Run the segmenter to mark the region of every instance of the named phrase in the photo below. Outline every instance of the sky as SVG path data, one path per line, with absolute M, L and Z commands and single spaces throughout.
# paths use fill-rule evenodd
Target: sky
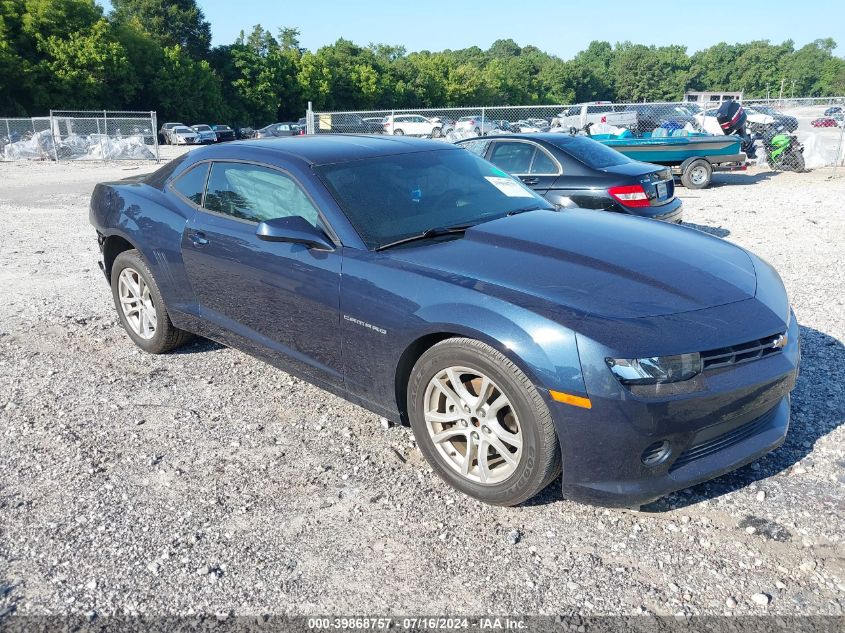
M 401 44 L 409 51 L 455 49 L 476 45 L 485 50 L 497 39 L 513 38 L 521 47 L 532 43 L 543 51 L 569 59 L 595 39 L 617 42 L 626 40 L 647 45 L 686 44 L 689 54 L 724 40 L 730 43 L 769 38 L 775 44 L 791 38 L 799 47 L 818 38 L 833 37 L 839 46 L 834 53 L 845 56 L 845 3 L 840 0 L 767 0 L 741 0 L 731 3 L 720 0 L 665 0 L 661 2 L 634 0 L 553 1 L 535 0 L 526 5 L 514 0 L 486 0 L 471 2 L 424 0 L 320 0 L 284 3 L 272 0 L 197 0 L 212 28 L 213 45 L 232 43 L 242 29 L 248 33 L 257 22 L 275 34 L 283 25 L 299 28 L 301 45 L 313 51 L 342 37 L 361 45 L 372 43 Z M 99 0 L 108 9 L 108 0 Z

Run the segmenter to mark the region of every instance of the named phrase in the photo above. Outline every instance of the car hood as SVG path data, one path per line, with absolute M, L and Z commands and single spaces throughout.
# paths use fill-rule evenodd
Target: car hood
M 753 298 L 757 286 L 753 263 L 743 249 L 705 233 L 652 220 L 600 211 L 570 210 L 561 212 L 537 211 L 491 221 L 467 230 L 462 239 L 385 251 L 398 264 L 411 265 L 419 272 L 502 298 L 523 307 L 546 312 L 621 318 L 631 318 L 675 314 L 718 306 Z

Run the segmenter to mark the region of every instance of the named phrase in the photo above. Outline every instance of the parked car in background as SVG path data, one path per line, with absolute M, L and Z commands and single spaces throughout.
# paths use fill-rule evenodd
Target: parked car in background
M 637 112 L 637 132 L 651 132 L 657 128 L 663 126 L 674 128 L 683 128 L 688 124 L 695 126 L 696 122 L 691 113 L 682 107 L 669 104 L 632 104 L 627 107 Z
M 301 129 L 297 123 L 291 122 L 283 122 L 279 123 L 274 123 L 260 129 L 255 132 L 255 138 L 266 138 L 277 137 L 296 136 L 300 135 Z
M 824 116 L 828 116 L 829 117 L 835 114 L 839 114 L 843 113 L 843 108 L 839 106 L 834 106 L 827 108 L 824 112 Z
M 198 133 L 193 128 L 183 125 L 177 125 L 169 130 L 168 143 L 174 145 L 183 145 L 198 144 Z
M 680 222 L 682 218 L 682 201 L 675 196 L 673 176 L 668 167 L 635 161 L 585 136 L 573 136 L 555 133 L 513 136 L 489 136 L 482 139 L 468 139 L 455 143 L 492 162 L 504 171 L 516 177 L 559 208 L 575 207 L 604 210 L 672 222 Z
M 382 128 L 384 120 L 388 117 L 382 116 L 376 117 L 363 117 L 362 119 L 366 124 L 370 126 Z M 303 126 L 305 123 L 305 118 L 301 119 Z
M 437 118 L 428 118 L 421 115 L 413 114 L 400 114 L 390 115 L 383 118 L 382 123 L 384 133 L 399 136 L 404 135 L 429 137 L 438 138 L 442 136 L 443 124 L 441 120 Z
M 551 128 L 585 130 L 588 124 L 596 125 L 602 124 L 636 130 L 638 123 L 638 113 L 624 105 L 617 105 L 604 101 L 598 101 L 580 104 L 571 107 L 554 118 L 551 123 Z
M 480 114 L 461 117 L 455 123 L 454 129 L 457 130 L 473 132 L 479 136 L 492 132 L 496 127 L 494 122 L 486 118 L 482 121 Z
M 211 126 L 216 135 L 218 142 L 231 141 L 236 139 L 236 133 L 231 127 L 227 125 L 218 124 Z
M 743 104 L 743 107 L 749 116 L 757 115 L 768 116 L 773 119 L 772 124 L 777 127 L 781 127 L 788 132 L 793 132 L 797 130 L 798 126 L 798 119 L 793 116 L 784 114 L 775 110 L 769 106 L 763 105 L 747 105 Z M 758 131 L 762 132 L 762 129 L 758 130 L 750 130 L 751 131 Z
M 533 497 L 555 480 L 566 500 L 630 508 L 739 468 L 784 444 L 800 356 L 799 327 L 778 272 L 754 254 L 705 232 L 640 218 L 574 209 L 561 212 L 526 186 L 470 152 L 428 139 L 322 135 L 200 147 L 146 176 L 96 185 L 89 210 L 116 313 L 131 342 L 148 353 L 164 353 L 185 344 L 194 334 L 237 348 L 397 422 L 408 420 L 421 453 L 445 484 L 489 504 L 516 505 Z M 124 376 L 131 377 L 150 363 L 125 354 Z M 97 386 L 100 398 L 121 397 L 123 387 Z M 428 483 L 435 503 L 448 493 Z M 271 471 L 252 474 L 279 486 Z M 295 460 L 295 445 L 284 450 Z
M 326 113 L 315 115 L 315 123 L 318 132 L 331 132 L 361 134 L 383 134 L 383 128 L 382 122 L 368 122 L 358 115 L 353 113 Z
M 724 135 L 723 129 L 717 118 L 718 108 L 710 108 L 696 113 L 694 117 L 699 126 L 705 131 L 711 134 L 719 136 Z M 744 106 L 743 107 L 747 117 L 746 122 L 746 130 L 750 133 L 763 133 L 765 129 L 775 123 L 774 117 L 759 111 L 750 110 Z
M 830 116 L 826 116 L 814 119 L 810 122 L 811 126 L 818 128 L 825 128 L 842 126 L 844 116 L 842 112 L 834 113 Z
M 182 123 L 174 122 L 165 122 L 160 128 L 158 132 L 159 136 L 159 143 L 166 144 L 170 143 L 170 134 L 173 128 L 180 126 L 186 126 Z
M 190 127 L 197 133 L 197 142 L 200 144 L 205 144 L 216 143 L 218 139 L 216 134 L 210 125 L 204 124 L 197 124 Z
M 236 128 L 236 138 L 240 140 L 254 138 L 255 136 L 255 130 L 251 127 L 247 127 Z
M 544 127 L 539 126 L 529 120 L 520 120 L 510 124 L 511 131 L 518 133 L 539 133 L 548 131 L 549 126 L 547 121 Z

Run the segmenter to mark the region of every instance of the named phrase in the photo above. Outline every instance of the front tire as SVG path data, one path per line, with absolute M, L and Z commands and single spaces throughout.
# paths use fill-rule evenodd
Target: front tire
M 408 413 L 417 443 L 426 459 L 438 475 L 452 487 L 470 496 L 490 504 L 508 506 L 516 505 L 534 496 L 549 484 L 560 472 L 560 451 L 554 426 L 547 406 L 527 376 L 508 358 L 485 343 L 468 338 L 453 338 L 436 344 L 422 355 L 412 371 L 407 391 Z
M 121 253 L 116 257 L 111 270 L 111 285 L 114 302 L 122 325 L 134 343 L 148 353 L 157 354 L 165 353 L 182 345 L 190 339 L 192 335 L 175 327 L 171 321 L 158 287 L 149 269 L 137 250 L 132 249 Z

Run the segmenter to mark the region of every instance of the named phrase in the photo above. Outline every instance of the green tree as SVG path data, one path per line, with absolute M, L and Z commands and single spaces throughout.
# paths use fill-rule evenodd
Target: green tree
M 115 22 L 124 22 L 134 18 L 143 25 L 144 29 L 164 47 L 178 46 L 195 58 L 200 58 L 208 52 L 211 40 L 210 23 L 206 21 L 203 13 L 194 0 L 112 0 L 113 11 L 111 17 Z
M 212 123 L 218 119 L 223 111 L 222 93 L 219 79 L 206 60 L 196 61 L 178 46 L 164 47 L 162 65 L 157 72 L 151 87 L 152 98 L 156 104 L 160 120 L 180 120 L 191 123 L 202 122 Z

